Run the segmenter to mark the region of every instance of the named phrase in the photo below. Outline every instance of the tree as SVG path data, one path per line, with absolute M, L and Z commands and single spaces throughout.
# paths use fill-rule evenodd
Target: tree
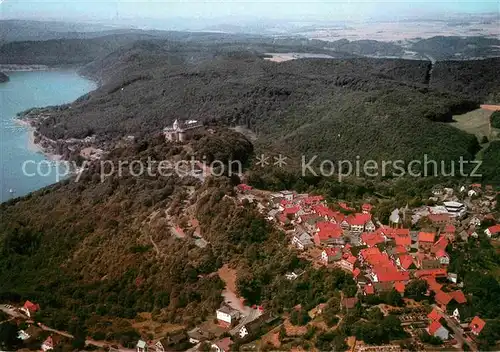
M 22 345 L 22 341 L 18 337 L 18 332 L 17 325 L 13 323 L 9 322 L 4 322 L 6 323 L 0 324 L 0 346 L 2 350 L 16 350 Z
M 409 298 L 411 298 L 417 301 L 421 301 L 421 300 L 425 299 L 425 293 L 427 292 L 428 286 L 427 282 L 424 280 L 413 280 L 406 286 L 405 291 L 405 295 Z
M 290 317 L 290 321 L 293 325 L 300 326 L 306 325 L 310 320 L 310 317 L 305 309 L 295 309 L 291 312 Z

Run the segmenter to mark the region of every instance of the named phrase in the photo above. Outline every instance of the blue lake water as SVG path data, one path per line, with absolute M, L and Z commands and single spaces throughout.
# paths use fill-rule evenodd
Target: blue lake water
M 73 70 L 51 70 L 47 71 L 17 72 L 8 72 L 11 81 L 0 84 L 0 203 L 14 197 L 18 197 L 56 182 L 55 163 L 43 163 L 46 158 L 30 145 L 29 129 L 15 122 L 16 114 L 32 107 L 41 107 L 71 102 L 88 92 L 96 88 L 95 83 L 80 76 Z M 40 165 L 40 174 L 35 165 Z

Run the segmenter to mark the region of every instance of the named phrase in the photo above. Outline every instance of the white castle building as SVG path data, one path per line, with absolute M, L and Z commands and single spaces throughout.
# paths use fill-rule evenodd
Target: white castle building
M 163 132 L 165 137 L 168 141 L 179 142 L 183 142 L 190 139 L 193 135 L 196 132 L 203 128 L 203 124 L 195 120 L 189 120 L 185 122 L 180 122 L 176 119 L 172 126 L 164 128 Z

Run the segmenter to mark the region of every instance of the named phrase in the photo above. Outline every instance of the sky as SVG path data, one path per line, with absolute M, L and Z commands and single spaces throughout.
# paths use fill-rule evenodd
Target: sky
M 9 18 L 74 21 L 102 21 L 135 18 L 148 18 L 158 20 L 179 17 L 213 19 L 217 18 L 240 19 L 315 19 L 348 20 L 387 19 L 396 16 L 428 16 L 433 15 L 439 17 L 440 14 L 500 12 L 498 0 L 472 1 L 450 0 L 441 1 L 431 0 L 410 1 L 406 0 L 349 0 L 311 0 L 307 1 L 289 0 L 276 0 L 272 1 L 262 0 L 243 1 L 239 0 L 209 0 L 203 1 L 181 0 L 78 0 L 0 0 L 0 17 L 4 19 Z

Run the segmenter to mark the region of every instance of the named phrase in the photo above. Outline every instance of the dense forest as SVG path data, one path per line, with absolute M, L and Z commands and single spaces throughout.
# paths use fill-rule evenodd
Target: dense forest
M 176 119 L 197 119 L 209 124 L 244 125 L 257 134 L 256 148 L 297 158 L 301 153 L 336 160 L 373 159 L 408 160 L 427 156 L 441 160 L 473 159 L 479 147 L 476 138 L 449 125 L 453 115 L 472 110 L 497 91 L 497 70 L 500 60 L 465 62 L 444 62 L 437 64 L 429 78 L 430 62 L 358 58 L 337 60 L 317 59 L 294 60 L 278 64 L 262 59 L 262 48 L 243 50 L 244 41 L 224 41 L 218 45 L 192 39 L 182 41 L 148 40 L 126 45 L 87 65 L 82 72 L 104 82 L 100 88 L 80 98 L 73 104 L 42 110 L 48 117 L 39 123 L 38 132 L 54 140 L 95 136 L 99 143 L 106 143 L 127 135 L 142 137 L 157 133 Z M 468 75 L 461 82 L 464 71 Z M 39 111 L 32 111 L 30 116 L 36 115 Z

